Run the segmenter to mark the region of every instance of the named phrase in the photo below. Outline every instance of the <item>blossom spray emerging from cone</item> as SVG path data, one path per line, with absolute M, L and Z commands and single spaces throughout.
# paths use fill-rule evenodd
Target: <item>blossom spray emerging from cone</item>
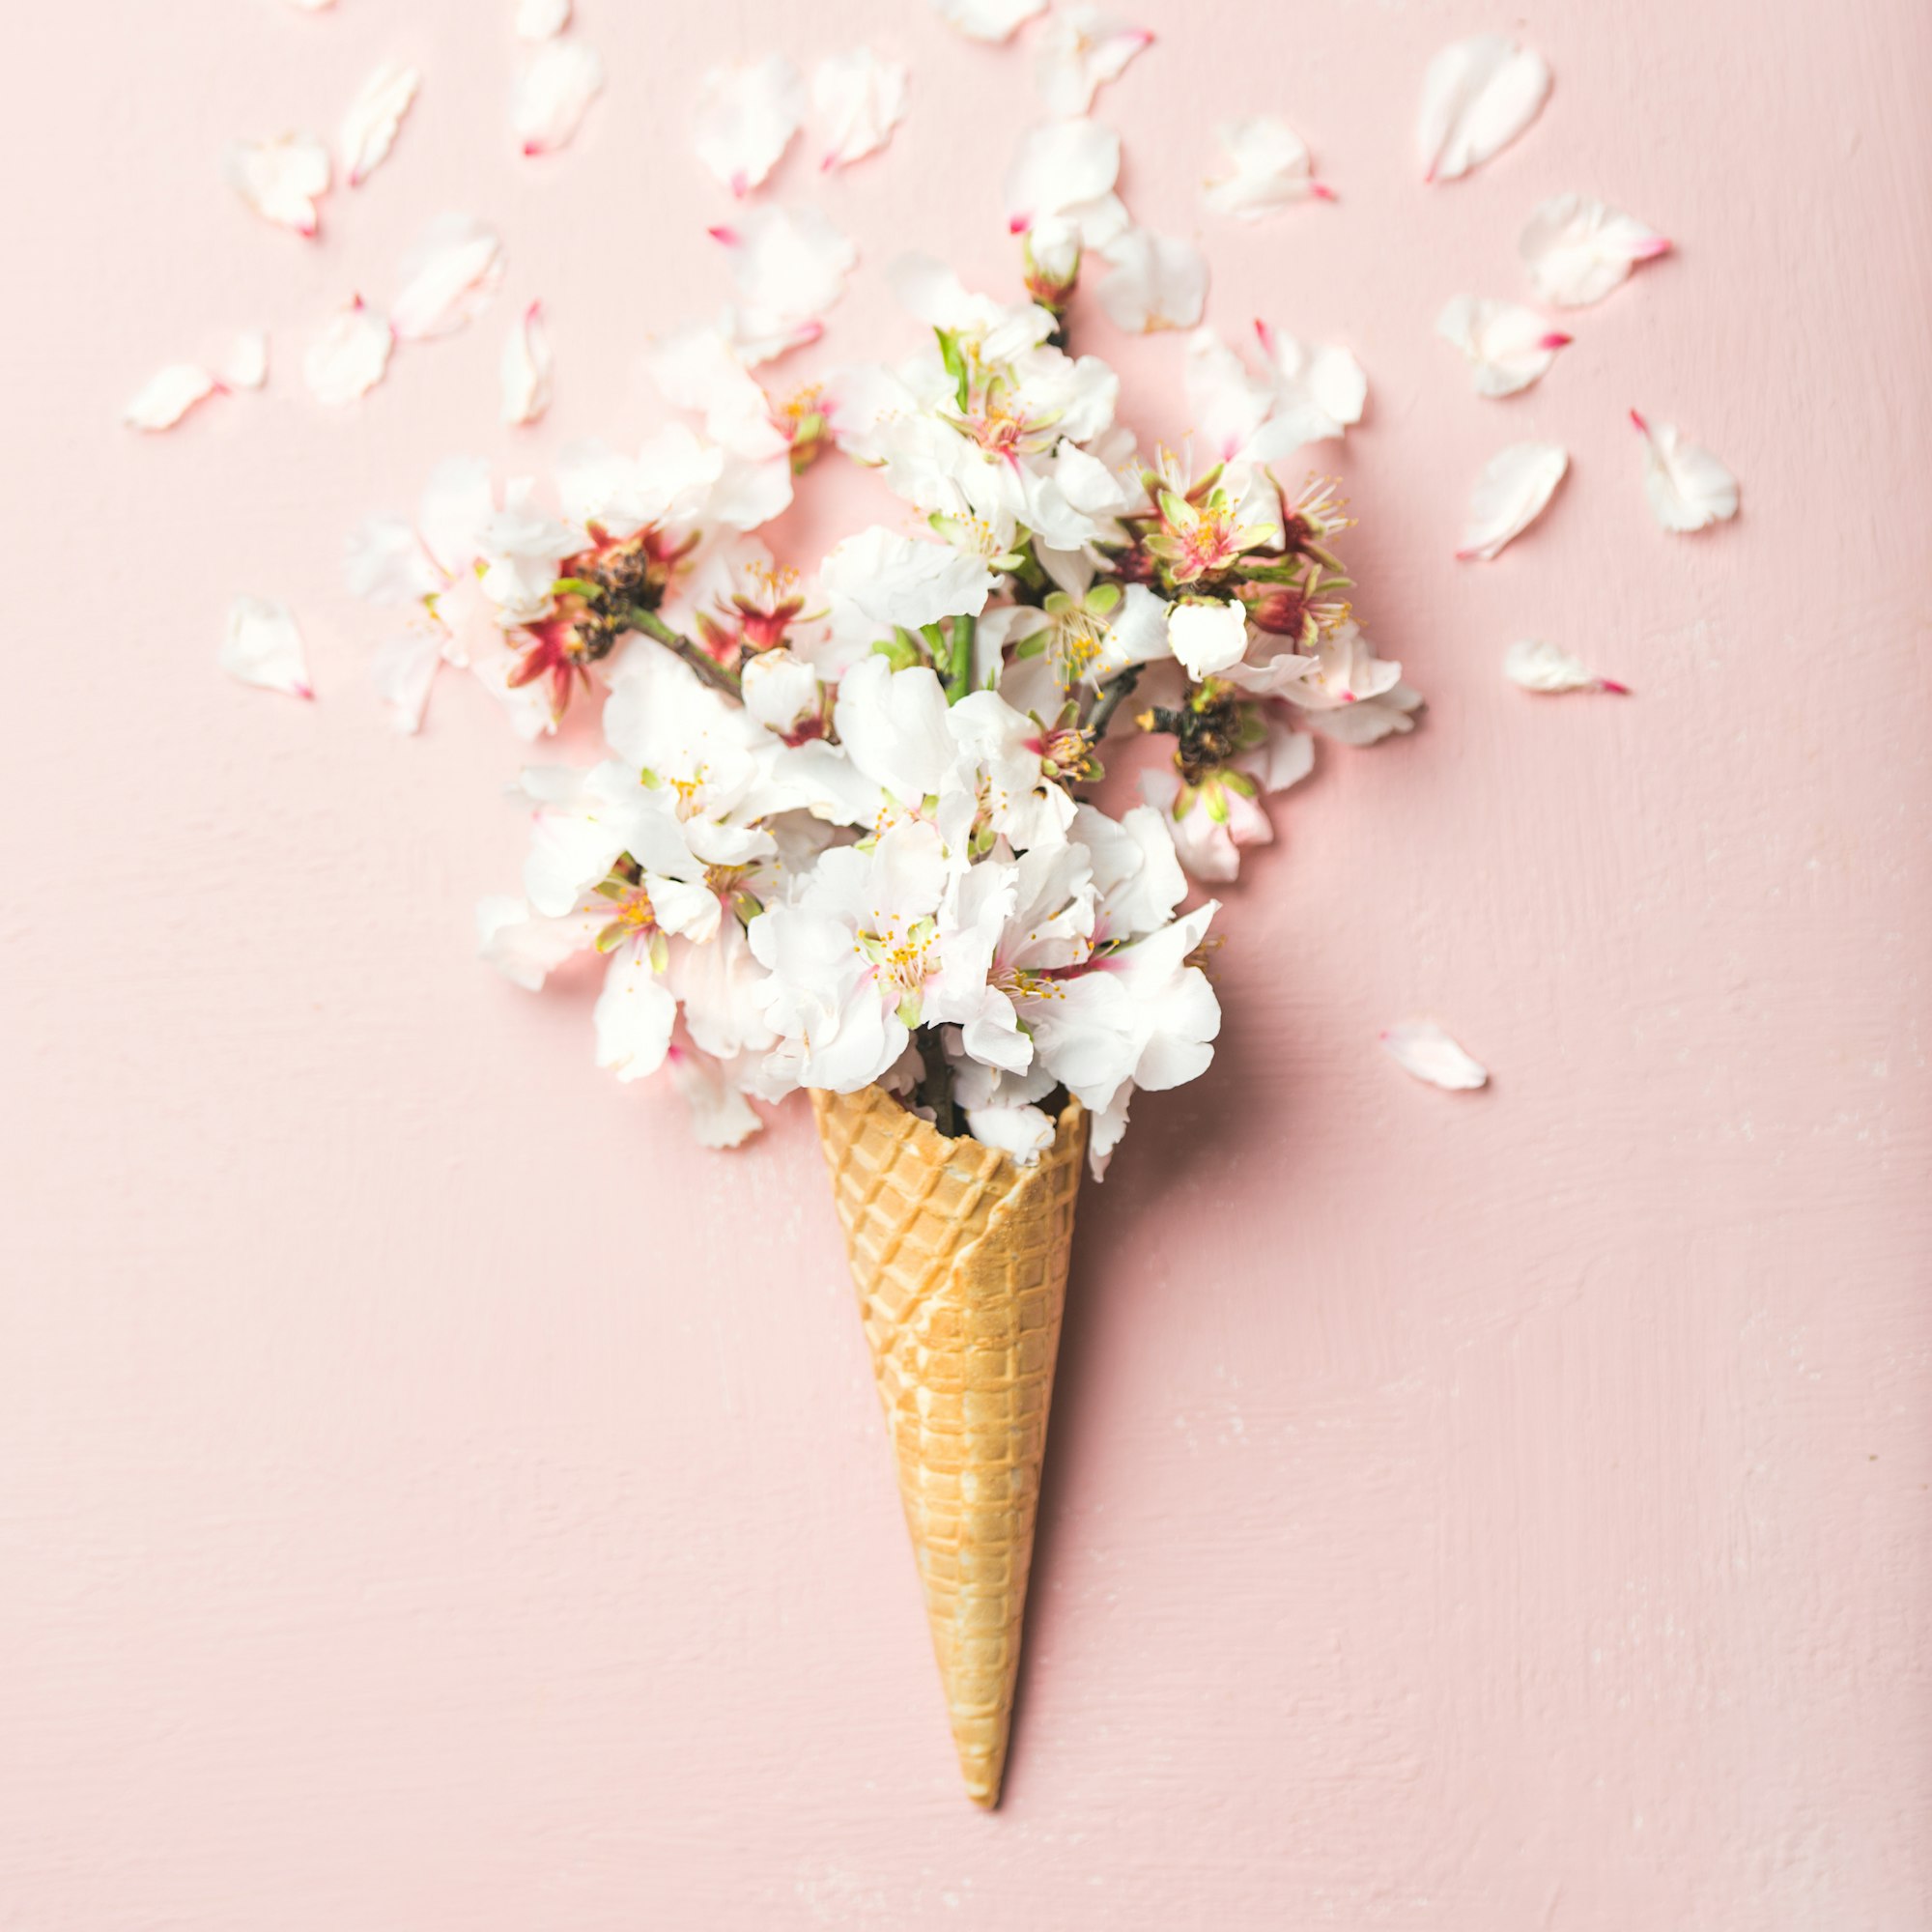
M 812 1099 L 889 1429 L 958 1757 L 969 1796 L 982 1806 L 997 1804 L 1007 1754 L 1051 1397 L 1088 1119 L 1076 1100 L 1061 1114 L 1052 1145 L 1030 1169 L 969 1137 L 951 1141 L 877 1087 L 849 1095 L 814 1091 Z

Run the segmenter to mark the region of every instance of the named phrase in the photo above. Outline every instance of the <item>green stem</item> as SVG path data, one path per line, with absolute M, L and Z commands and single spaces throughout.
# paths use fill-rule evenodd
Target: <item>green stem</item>
M 974 651 L 978 620 L 968 615 L 952 617 L 950 664 L 946 681 L 946 694 L 949 704 L 956 702 L 973 689 Z
M 684 661 L 705 682 L 733 700 L 742 701 L 741 677 L 668 626 L 654 611 L 634 608 L 626 615 L 634 628 L 663 643 Z

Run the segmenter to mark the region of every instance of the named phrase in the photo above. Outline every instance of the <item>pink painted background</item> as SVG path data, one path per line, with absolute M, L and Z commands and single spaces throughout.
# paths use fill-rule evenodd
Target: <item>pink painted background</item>
M 915 238 L 992 284 L 1011 275 L 996 181 L 1032 103 L 1023 56 L 962 44 L 913 0 L 580 1 L 612 80 L 578 148 L 541 166 L 507 152 L 508 0 L 349 0 L 314 18 L 261 0 L 80 1 L 16 18 L 0 238 L 14 271 L 0 521 L 6 548 L 5 1283 L 0 1289 L 0 1925 L 12 1932 L 600 1932 L 657 1927 L 1394 1927 L 1428 1932 L 1921 1932 L 1932 1920 L 1932 1315 L 1924 1042 L 1927 859 L 1928 15 L 1918 0 L 1329 4 L 1135 0 L 1162 43 L 1105 96 L 1139 218 L 1208 245 L 1215 319 L 1349 340 L 1372 373 L 1372 414 L 1345 450 L 1364 618 L 1432 702 L 1413 739 L 1322 761 L 1226 916 L 1223 1054 L 1199 1087 L 1148 1102 L 1108 1184 L 1086 1200 L 1008 1803 L 989 1819 L 960 1797 L 866 1359 L 809 1122 L 796 1115 L 736 1159 L 691 1147 L 673 1097 L 593 1070 L 585 986 L 532 1001 L 471 961 L 470 902 L 514 881 L 524 829 L 500 790 L 519 758 L 486 697 L 450 680 L 419 743 L 391 737 L 365 688 L 374 626 L 337 588 L 343 534 L 455 451 L 538 466 L 567 439 L 650 427 L 639 344 L 724 296 L 682 99 L 706 65 L 778 44 L 801 59 L 864 37 L 914 65 L 914 111 L 887 156 L 820 185 L 797 151 L 777 188 L 817 197 L 865 250 L 832 342 L 848 356 L 895 337 L 881 268 Z M 1483 403 L 1430 325 L 1450 293 L 1520 294 L 1514 237 L 1538 198 L 1601 192 L 1677 236 L 1682 250 L 1577 321 L 1578 341 L 1525 397 Z M 298 376 L 307 331 L 449 207 L 497 220 L 513 265 L 497 310 L 458 340 L 406 353 L 359 411 L 319 412 Z M 256 223 L 218 179 L 226 139 L 333 119 L 382 57 L 419 62 L 426 90 L 384 172 L 327 204 L 319 248 Z M 1408 159 L 1421 68 L 1447 38 L 1500 25 L 1548 52 L 1557 90 L 1530 134 L 1465 184 L 1425 193 Z M 1248 231 L 1203 219 L 1196 195 L 1216 116 L 1267 108 L 1303 129 L 1343 199 Z M 1451 561 L 1466 481 L 1493 448 L 1528 434 L 1565 441 L 1575 469 L 1546 522 L 1490 568 Z M 1742 521 L 1694 542 L 1660 533 L 1638 491 L 1632 403 L 1704 437 L 1744 479 Z M 144 441 L 115 416 L 150 369 L 259 323 L 274 333 L 272 385 Z M 306 626 L 319 705 L 239 688 L 213 663 L 230 597 L 284 596 Z M 513 305 L 541 295 L 554 318 L 558 402 L 536 434 L 495 428 L 495 360 Z M 1489 1094 L 1454 1098 L 1408 1082 L 1374 1046 L 1378 1026 L 1435 1013 L 1495 1070 Z M 1500 652 L 1522 635 L 1563 641 L 1638 696 L 1539 701 L 1501 682 Z M 1184 432 L 1175 338 L 1124 344 L 1091 311 L 1081 338 L 1120 357 L 1147 430 Z M 871 499 L 819 478 L 788 538 L 815 544 Z

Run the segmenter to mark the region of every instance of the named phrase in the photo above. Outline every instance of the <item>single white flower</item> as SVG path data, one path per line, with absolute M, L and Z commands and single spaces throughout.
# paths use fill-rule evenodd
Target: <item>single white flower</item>
M 1487 463 L 1471 492 L 1463 537 L 1456 554 L 1461 560 L 1492 559 L 1542 514 L 1568 469 L 1568 455 L 1559 445 L 1526 440 L 1507 447 Z
M 1556 306 L 1582 306 L 1598 301 L 1628 277 L 1634 266 L 1669 252 L 1670 240 L 1603 201 L 1576 194 L 1560 194 L 1539 204 L 1522 232 L 1518 247 L 1538 295 Z
M 1644 488 L 1657 521 L 1667 530 L 1681 533 L 1694 531 L 1736 516 L 1739 505 L 1739 486 L 1735 476 L 1714 453 L 1668 423 L 1653 427 L 1634 409 L 1630 418 L 1644 440 Z
M 1476 392 L 1481 396 L 1499 397 L 1516 393 L 1538 381 L 1553 363 L 1556 353 L 1573 341 L 1569 333 L 1551 328 L 1542 315 L 1522 305 L 1463 295 L 1452 298 L 1437 317 L 1436 333 L 1462 353 L 1470 364 Z
M 694 120 L 695 143 L 699 159 L 734 195 L 742 197 L 768 177 L 804 121 L 805 87 L 796 66 L 782 55 L 772 54 L 754 65 L 711 69 L 700 83 Z
M 1533 121 L 1548 92 L 1552 76 L 1543 56 L 1497 35 L 1480 35 L 1450 44 L 1434 57 L 1426 72 L 1416 140 L 1426 184 L 1458 179 L 1506 147 Z

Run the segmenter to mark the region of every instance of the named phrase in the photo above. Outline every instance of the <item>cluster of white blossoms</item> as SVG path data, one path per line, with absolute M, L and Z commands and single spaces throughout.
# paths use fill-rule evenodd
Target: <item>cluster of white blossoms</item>
M 604 690 L 602 762 L 524 775 L 536 827 L 522 895 L 482 906 L 485 954 L 529 988 L 580 952 L 608 960 L 595 1016 L 597 1062 L 628 1081 L 670 1066 L 707 1143 L 733 1145 L 759 1124 L 752 1101 L 882 1083 L 939 1123 L 1033 1161 L 1067 1095 L 1090 1110 L 1095 1173 L 1121 1138 L 1134 1093 L 1191 1081 L 1208 1066 L 1221 1012 L 1200 959 L 1216 900 L 1183 910 L 1191 881 L 1234 878 L 1242 848 L 1271 838 L 1265 799 L 1311 769 L 1314 729 L 1356 745 L 1409 726 L 1417 699 L 1353 624 L 1332 541 L 1346 523 L 1325 484 L 1286 497 L 1268 464 L 1342 424 L 1310 402 L 1307 357 L 1271 355 L 1262 375 L 1209 344 L 1190 360 L 1198 414 L 1226 428 L 1203 474 L 1170 450 L 1145 460 L 1116 416 L 1120 382 L 1105 362 L 1060 346 L 1078 253 L 1046 274 L 1030 255 L 1030 300 L 1003 304 L 924 259 L 898 264 L 893 282 L 927 345 L 900 364 L 845 369 L 783 407 L 767 400 L 721 327 L 672 337 L 653 359 L 662 385 L 706 426 L 667 430 L 636 456 L 581 448 L 564 461 L 552 506 L 526 482 L 496 497 L 480 466 L 446 466 L 414 523 L 372 523 L 352 552 L 358 587 L 413 604 L 421 621 L 392 651 L 390 697 L 415 710 L 439 661 L 467 662 L 534 734 L 586 689 Z M 848 535 L 807 577 L 779 566 L 753 529 L 789 503 L 794 477 L 831 446 L 873 469 L 916 515 Z M 1124 810 L 1095 800 L 1109 731 L 1163 746 Z

